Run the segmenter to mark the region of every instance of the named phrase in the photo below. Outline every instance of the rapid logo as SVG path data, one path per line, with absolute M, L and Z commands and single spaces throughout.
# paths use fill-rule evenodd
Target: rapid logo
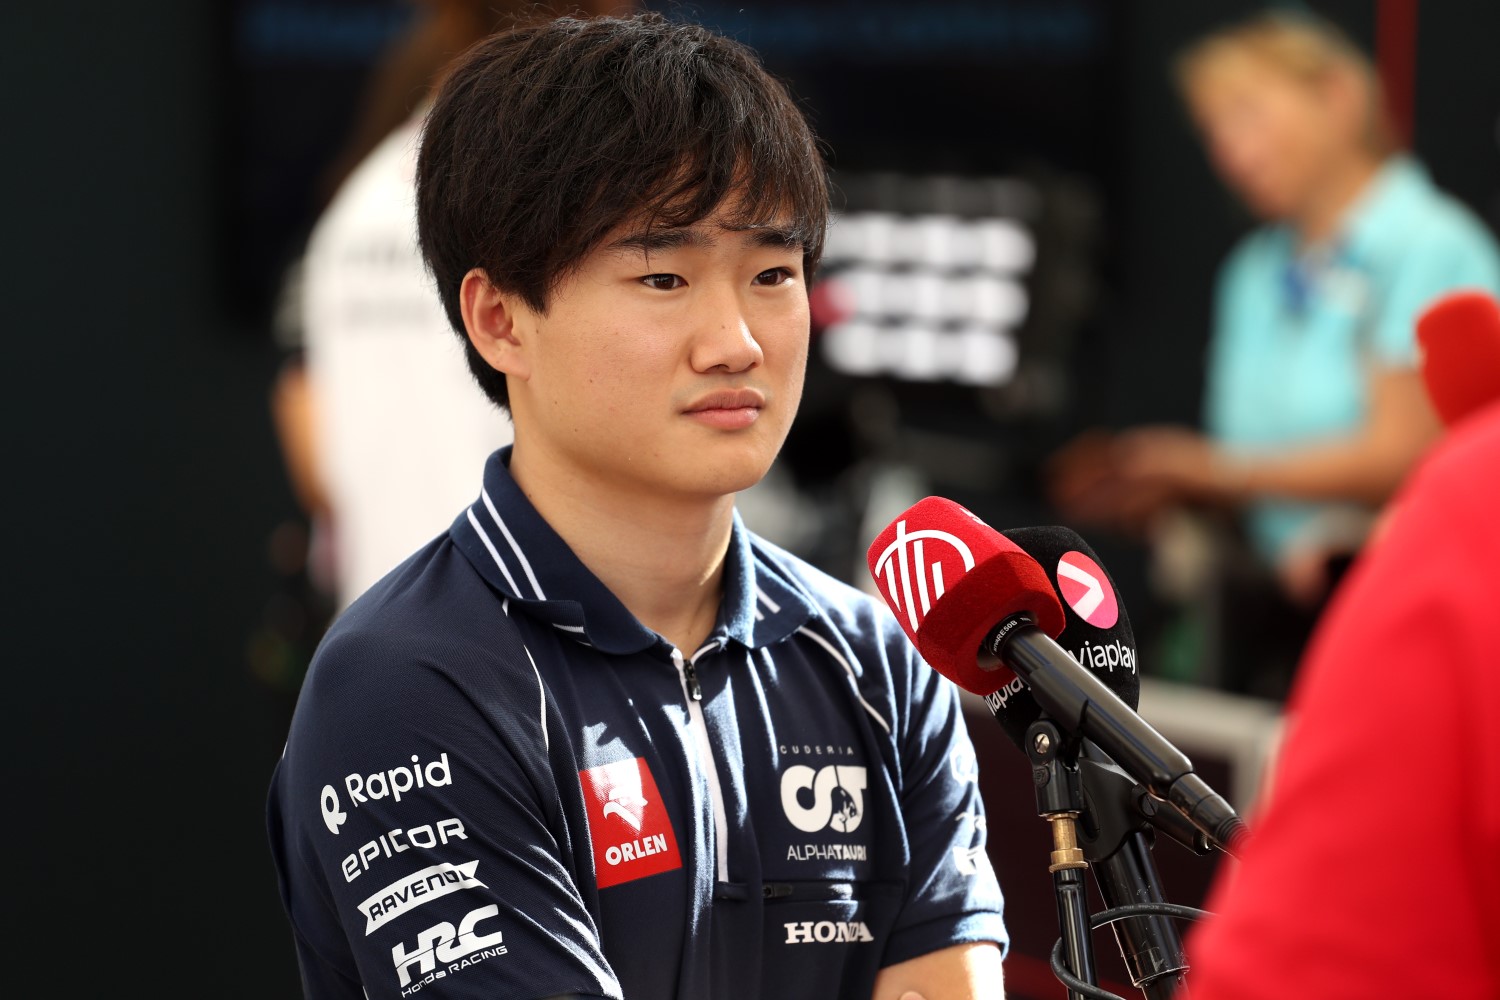
M 330 785 L 325 785 L 320 795 L 320 807 L 325 825 L 333 834 L 337 835 L 341 826 L 347 819 L 347 813 L 341 810 L 339 800 L 335 789 Z
M 371 863 L 383 856 L 388 858 L 412 848 L 428 849 L 448 843 L 450 839 L 468 839 L 462 823 L 458 818 L 448 818 L 433 824 L 426 824 L 405 830 L 397 828 L 381 834 L 375 839 L 361 846 L 358 851 L 347 856 L 341 866 L 346 882 L 351 882 L 369 868 Z
M 365 775 L 356 773 L 345 776 L 344 783 L 355 809 L 365 803 L 390 797 L 399 803 L 403 794 L 412 790 L 451 785 L 452 777 L 447 755 L 444 751 L 439 759 L 423 765 L 417 755 L 411 755 L 411 767 L 403 765 L 386 771 Z M 325 796 L 330 789 L 325 785 Z
M 670 820 L 662 804 L 656 783 L 644 758 L 638 757 L 579 771 L 588 816 L 598 887 L 602 889 L 637 879 L 681 868 L 682 862 Z
M 1075 550 L 1066 552 L 1060 557 L 1056 572 L 1058 590 L 1071 609 L 1087 623 L 1101 629 L 1107 629 L 1115 626 L 1119 616 L 1117 599 L 1106 575 L 1100 566 L 1086 555 Z
M 488 888 L 475 874 L 478 864 L 477 860 L 460 865 L 441 863 L 415 872 L 380 890 L 359 904 L 359 909 L 367 915 L 366 937 L 380 927 L 425 903 L 459 890 L 475 887 Z
M 498 916 L 499 909 L 496 903 L 469 912 L 456 928 L 451 922 L 441 922 L 418 934 L 415 946 L 408 950 L 403 942 L 392 948 L 392 955 L 404 997 L 416 993 L 425 986 L 492 957 L 507 954 L 501 931 L 481 935 L 477 929 L 478 923 Z M 421 978 L 413 981 L 411 969 L 414 964 Z M 437 967 L 439 962 L 444 963 L 442 970 Z
M 782 805 L 788 820 L 799 830 L 810 833 L 818 832 L 830 827 L 840 833 L 851 833 L 858 828 L 863 818 L 863 797 L 867 784 L 866 767 L 850 765 L 829 765 L 817 770 L 805 765 L 794 765 L 783 773 L 781 784 Z
M 803 921 L 785 923 L 784 927 L 787 933 L 785 944 L 794 944 L 848 942 L 858 943 L 874 941 L 873 935 L 864 921 Z

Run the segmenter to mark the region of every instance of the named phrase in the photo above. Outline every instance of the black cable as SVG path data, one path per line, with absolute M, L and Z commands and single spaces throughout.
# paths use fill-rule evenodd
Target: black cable
M 1184 919 L 1195 920 L 1213 915 L 1210 911 L 1178 904 L 1162 902 L 1130 904 L 1102 911 L 1092 915 L 1090 919 L 1091 925 L 1095 929 L 1128 917 L 1155 915 L 1177 917 Z
M 1139 916 L 1157 915 L 1193 920 L 1213 915 L 1208 911 L 1183 905 L 1162 902 L 1130 904 L 1102 911 L 1090 916 L 1090 926 L 1095 929 L 1122 919 Z M 1127 1000 L 1122 997 L 1080 979 L 1067 968 L 1062 955 L 1064 941 L 1060 936 L 1051 952 L 1051 968 L 1056 978 L 1068 989 L 1093 1000 Z

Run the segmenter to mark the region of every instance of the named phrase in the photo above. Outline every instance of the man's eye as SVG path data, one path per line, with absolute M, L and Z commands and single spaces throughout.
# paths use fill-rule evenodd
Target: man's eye
M 640 279 L 647 287 L 657 290 L 667 291 L 686 286 L 681 276 L 673 274 L 651 274 Z
M 759 273 L 754 280 L 753 284 L 764 286 L 772 286 L 782 284 L 792 280 L 794 276 L 790 268 L 776 267 Z

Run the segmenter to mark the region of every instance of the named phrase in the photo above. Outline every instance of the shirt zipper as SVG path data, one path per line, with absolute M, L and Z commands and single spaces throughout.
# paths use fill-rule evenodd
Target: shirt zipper
M 671 658 L 678 671 L 688 709 L 690 727 L 693 731 L 701 768 L 708 786 L 712 811 L 717 881 L 728 882 L 727 853 L 727 815 L 716 763 L 712 753 L 706 721 L 701 707 L 702 692 L 697 674 L 696 663 L 703 655 L 718 648 L 720 644 L 716 639 L 702 647 L 689 660 L 674 646 L 671 650 Z

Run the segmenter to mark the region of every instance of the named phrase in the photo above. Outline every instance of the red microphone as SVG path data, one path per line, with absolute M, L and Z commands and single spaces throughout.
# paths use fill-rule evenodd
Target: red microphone
M 1191 761 L 1149 725 L 1106 684 L 1054 641 L 1066 628 L 1066 616 L 1044 568 L 1032 556 L 956 502 L 928 496 L 897 517 L 873 542 L 866 557 L 876 586 L 926 663 L 960 687 L 983 698 L 994 713 L 1000 711 L 1012 689 L 1029 688 L 1038 706 L 1063 732 L 1091 739 L 1130 776 L 1173 807 L 1214 845 L 1227 851 L 1243 835 L 1244 825 L 1227 802 L 1194 773 Z
M 1416 325 L 1416 338 L 1421 350 L 1420 370 L 1429 398 L 1444 424 L 1450 427 L 1470 414 L 1500 399 L 1500 302 L 1487 291 L 1467 290 L 1450 293 L 1437 299 L 1420 313 Z
M 940 497 L 927 497 L 905 511 L 874 540 L 867 553 L 868 565 L 878 589 L 924 660 L 961 688 L 984 697 L 1014 682 L 1016 674 L 988 657 L 988 670 L 980 665 L 981 648 L 995 624 L 1021 612 L 1030 614 L 1036 626 L 1055 639 L 1067 626 L 1064 613 L 1044 569 L 1029 554 L 956 502 Z

